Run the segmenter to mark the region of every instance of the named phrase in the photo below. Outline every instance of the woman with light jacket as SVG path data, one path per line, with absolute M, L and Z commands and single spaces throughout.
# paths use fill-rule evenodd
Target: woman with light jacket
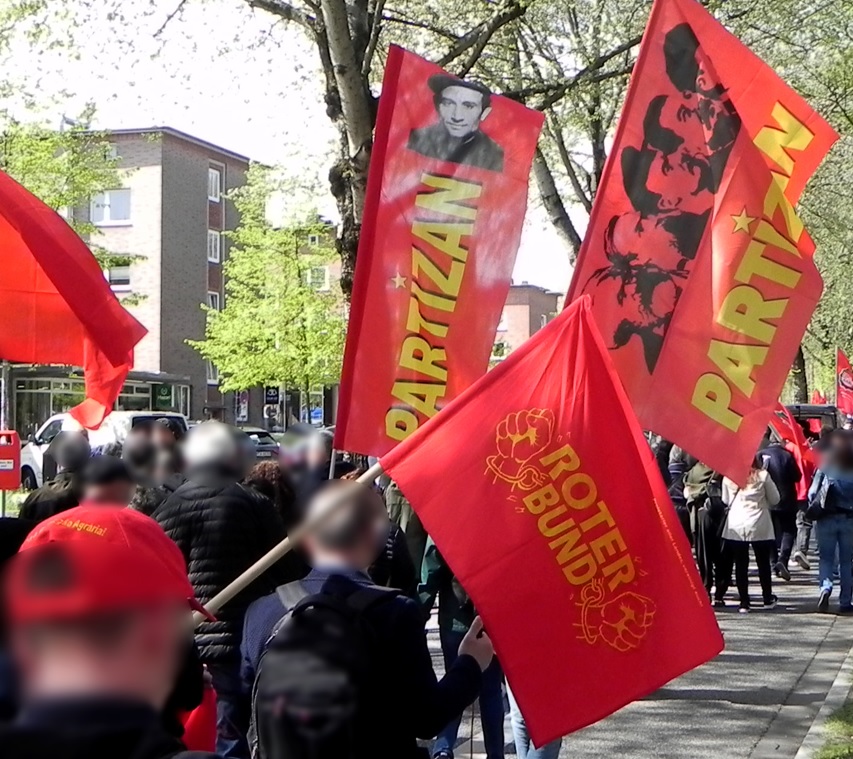
M 739 597 L 739 612 L 748 613 L 751 607 L 748 584 L 749 550 L 751 545 L 756 560 L 763 599 L 763 608 L 770 609 L 776 606 L 777 598 L 772 592 L 771 560 L 775 537 L 770 509 L 780 501 L 780 495 L 769 474 L 761 468 L 759 460 L 755 459 L 749 472 L 745 486 L 741 488 L 727 477 L 723 482 L 723 500 L 728 508 L 725 525 L 721 536 L 724 542 L 724 555 L 728 560 L 722 574 L 729 576 L 731 564 L 734 563 L 736 580 Z

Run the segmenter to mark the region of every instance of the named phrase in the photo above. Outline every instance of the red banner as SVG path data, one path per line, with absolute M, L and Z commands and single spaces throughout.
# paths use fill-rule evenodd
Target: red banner
M 853 415 L 853 372 L 848 358 L 842 349 L 837 349 L 836 372 L 836 407 L 844 414 Z
M 811 403 L 814 405 L 827 405 L 827 399 L 825 395 L 817 390 L 813 390 L 811 398 Z
M 718 471 L 742 482 L 769 419 L 823 285 L 813 259 L 814 246 L 793 209 L 808 179 L 837 136 L 822 118 L 695 0 L 656 0 L 570 289 L 569 300 L 591 293 L 594 314 L 642 425 L 675 442 Z
M 384 468 L 400 486 L 482 617 L 537 746 L 598 720 L 716 655 L 724 645 L 688 545 L 652 454 L 590 316 L 588 298 L 575 303 L 411 437 L 380 460 Z
M 340 392 L 335 441 L 337 448 L 375 455 L 385 454 L 486 371 L 511 279 L 527 201 L 528 180 L 535 147 L 544 116 L 491 92 L 480 84 L 456 79 L 422 58 L 392 46 L 385 71 L 355 275 L 352 304 Z
M 86 400 L 69 412 L 85 427 L 96 428 L 113 408 L 132 364 L 132 349 L 146 333 L 145 328 L 124 309 L 111 290 L 98 263 L 86 245 L 59 215 L 6 174 L 0 172 L 0 245 L 4 258 L 4 271 L 0 285 L 0 357 L 5 360 L 24 363 L 65 364 L 84 367 Z

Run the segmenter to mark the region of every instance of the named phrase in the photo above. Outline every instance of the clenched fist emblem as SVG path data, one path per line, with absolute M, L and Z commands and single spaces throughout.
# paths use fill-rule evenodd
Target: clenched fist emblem
M 650 599 L 630 591 L 624 592 L 604 602 L 604 589 L 602 581 L 594 580 L 582 592 L 581 626 L 583 631 L 582 637 L 589 643 L 595 643 L 601 640 L 622 653 L 638 647 L 653 622 L 655 611 L 654 603 Z
M 510 414 L 499 423 L 496 430 L 496 444 L 498 453 L 487 458 L 486 463 L 490 472 L 500 479 L 523 490 L 532 490 L 543 485 L 546 480 L 544 475 L 531 461 L 545 450 L 551 441 L 554 427 L 554 415 L 549 409 L 534 409 L 521 411 Z

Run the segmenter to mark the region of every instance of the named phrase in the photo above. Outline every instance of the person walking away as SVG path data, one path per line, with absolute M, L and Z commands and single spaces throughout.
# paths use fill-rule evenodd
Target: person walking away
M 128 468 L 121 459 L 110 456 L 101 455 L 90 459 L 83 468 L 81 475 L 82 487 L 83 485 L 81 503 L 96 503 L 114 506 L 128 506 L 135 491 L 135 485 Z
M 791 557 L 803 570 L 811 570 L 811 565 L 807 557 L 808 553 L 812 528 L 812 521 L 807 517 L 808 503 L 808 492 L 816 472 L 815 455 L 814 449 L 810 448 L 802 452 L 801 459 L 802 476 L 797 485 L 797 495 L 796 532 L 795 549 Z M 794 442 L 789 442 L 786 447 L 793 453 Z
M 422 578 L 422 564 L 428 536 L 419 518 L 397 484 L 391 481 L 386 488 L 384 494 L 385 504 L 391 521 L 399 526 L 404 533 L 417 578 Z
M 384 545 L 389 521 L 380 496 L 360 483 L 338 481 L 327 485 L 312 499 L 307 516 L 309 523 L 333 509 L 333 514 L 303 539 L 313 570 L 303 581 L 278 588 L 276 592 L 253 603 L 246 615 L 242 644 L 244 688 L 253 693 L 253 748 L 258 759 L 415 759 L 426 754 L 417 748 L 416 738 L 430 738 L 474 701 L 481 687 L 482 673 L 493 660 L 493 648 L 478 619 L 463 639 L 458 657 L 440 681 L 435 677 L 418 604 L 395 591 L 374 586 L 366 572 Z M 305 725 L 323 726 L 325 730 L 307 731 Z M 340 683 L 354 683 L 354 689 L 336 687 Z
M 809 515 L 814 522 L 817 538 L 819 558 L 819 589 L 818 610 L 822 612 L 828 611 L 833 585 L 833 575 L 837 565 L 839 572 L 840 589 L 839 602 L 839 612 L 846 613 L 853 611 L 853 435 L 843 430 L 835 430 L 828 436 L 817 472 L 809 492 Z
M 510 720 L 516 751 L 516 759 L 559 759 L 559 755 L 562 744 L 562 738 L 558 739 L 538 748 L 533 745 L 526 727 L 526 723 L 513 694 L 507 683 L 507 694 L 510 711 Z
M 725 574 L 726 563 L 723 559 L 721 535 L 725 522 L 726 508 L 722 498 L 722 476 L 710 468 L 700 462 L 693 466 L 684 477 L 684 495 L 695 524 L 695 543 L 697 564 L 707 593 L 710 600 L 712 588 L 716 589 L 713 599 L 715 607 L 725 607 L 724 598 L 729 586 L 731 567 L 727 566 L 729 574 Z
M 438 597 L 438 618 L 440 641 L 446 668 L 450 668 L 456 659 L 461 642 L 476 617 L 476 612 L 469 596 L 447 565 L 433 541 L 428 538 L 422 566 L 422 577 L 418 592 L 424 620 L 428 622 L 434 603 Z M 504 759 L 504 710 L 502 688 L 503 675 L 496 657 L 484 672 L 479 696 L 480 710 L 487 759 Z M 433 747 L 433 759 L 453 759 L 455 746 L 461 719 L 461 715 L 442 728 Z
M 88 440 L 81 432 L 63 431 L 58 434 L 51 444 L 59 473 L 50 481 L 46 482 L 39 488 L 31 493 L 24 502 L 19 512 L 20 518 L 36 522 L 42 521 L 79 505 L 82 494 L 82 485 L 81 472 L 90 458 L 91 450 Z
M 772 430 L 768 428 L 762 447 L 758 455 L 762 468 L 768 471 L 779 494 L 779 502 L 771 508 L 771 516 L 774 527 L 775 540 L 772 558 L 773 570 L 777 577 L 790 581 L 791 577 L 788 565 L 790 560 L 797 534 L 796 518 L 797 510 L 797 487 L 803 475 L 794 457 L 773 434 Z
M 153 513 L 153 517 L 177 544 L 187 561 L 189 578 L 198 597 L 204 604 L 285 537 L 284 525 L 270 500 L 237 483 L 247 474 L 246 437 L 227 425 L 217 422 L 205 422 L 191 430 L 185 439 L 183 452 L 187 478 Z M 216 622 L 206 622 L 197 627 L 196 636 L 202 661 L 210 672 L 217 695 L 217 751 L 225 756 L 248 759 L 248 746 L 245 738 L 250 718 L 249 702 L 241 693 L 239 675 L 240 661 L 239 650 L 245 612 L 251 602 L 273 590 L 276 585 L 291 579 L 291 561 L 285 557 L 221 609 Z
M 153 520 L 129 509 L 100 506 L 80 506 L 40 523 L 26 540 L 7 571 L 5 586 L 10 630 L 17 667 L 23 679 L 24 702 L 13 723 L 0 728 L 0 755 L 7 759 L 107 759 L 217 758 L 211 753 L 187 754 L 181 741 L 165 729 L 162 715 L 183 666 L 191 629 L 191 609 L 201 609 L 189 583 L 182 554 Z
M 745 487 L 740 488 L 728 478 L 723 479 L 723 501 L 729 508 L 722 534 L 724 542 L 724 556 L 728 559 L 722 568 L 724 576 L 730 574 L 732 561 L 735 567 L 735 575 L 739 598 L 739 612 L 748 613 L 751 607 L 748 583 L 749 550 L 751 545 L 756 560 L 763 599 L 764 608 L 770 609 L 776 606 L 777 598 L 772 592 L 771 558 L 775 537 L 770 509 L 779 502 L 779 494 L 769 473 L 761 468 L 761 462 L 757 455 L 750 469 Z

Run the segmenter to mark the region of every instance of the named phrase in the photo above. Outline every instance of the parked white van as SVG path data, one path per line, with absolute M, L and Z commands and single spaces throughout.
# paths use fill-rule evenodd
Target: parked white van
M 66 412 L 50 417 L 21 449 L 21 475 L 22 487 L 27 490 L 35 489 L 43 484 L 44 453 L 52 440 L 63 430 L 81 430 L 80 425 Z M 136 426 L 162 418 L 170 419 L 174 425 L 186 432 L 188 426 L 186 417 L 180 413 L 152 411 L 115 411 L 108 415 L 98 430 L 89 431 L 88 438 L 93 449 L 114 442 L 123 443 L 129 431 Z

